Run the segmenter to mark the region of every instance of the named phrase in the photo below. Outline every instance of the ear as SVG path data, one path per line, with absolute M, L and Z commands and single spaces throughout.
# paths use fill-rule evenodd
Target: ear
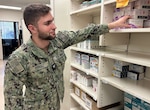
M 28 28 L 32 34 L 37 33 L 37 28 L 33 25 L 29 24 L 31 25 L 28 25 Z

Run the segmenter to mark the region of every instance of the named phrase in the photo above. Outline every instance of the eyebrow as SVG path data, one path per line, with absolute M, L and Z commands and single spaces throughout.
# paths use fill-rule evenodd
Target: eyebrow
M 47 22 L 51 22 L 55 20 L 54 19 L 53 17 L 52 19 L 47 21 Z

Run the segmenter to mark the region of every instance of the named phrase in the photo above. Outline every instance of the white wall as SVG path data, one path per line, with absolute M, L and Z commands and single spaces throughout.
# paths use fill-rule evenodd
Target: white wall
M 22 36 L 23 34 L 23 43 L 26 43 L 29 39 L 31 35 L 25 24 L 23 18 L 22 20 L 22 27 L 23 31 L 22 29 L 23 33 Z
M 3 59 L 3 54 L 2 43 L 1 32 L 0 33 L 0 60 Z
M 65 30 L 69 30 L 70 24 L 69 8 L 70 6 L 69 7 L 70 3 L 70 0 L 53 0 L 54 2 L 54 6 L 53 8 L 54 12 L 55 24 L 57 27 L 57 31 Z M 65 91 L 65 95 L 63 103 L 61 105 L 61 110 L 70 110 L 70 81 L 69 83 L 70 79 L 69 81 L 70 77 L 70 71 L 69 73 L 70 67 L 70 53 L 69 49 L 65 49 L 65 54 L 67 55 L 67 59 L 65 64 L 64 75 Z
M 21 19 L 23 18 L 22 15 L 22 11 L 9 10 L 1 9 L 0 10 L 0 20 L 11 21 L 15 21 L 19 22 L 20 25 L 21 23 Z
M 19 22 L 19 27 L 21 25 L 22 13 L 22 11 L 18 11 L 10 10 L 0 9 L 0 20 L 5 21 L 14 21 Z M 2 48 L 1 38 L 0 40 L 0 59 L 3 59 Z

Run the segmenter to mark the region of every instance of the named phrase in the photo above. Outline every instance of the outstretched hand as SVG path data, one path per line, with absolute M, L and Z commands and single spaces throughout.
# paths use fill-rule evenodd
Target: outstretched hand
M 121 27 L 129 28 L 132 26 L 128 24 L 127 25 L 127 20 L 132 17 L 126 15 L 126 16 L 121 17 L 121 18 L 116 21 L 112 22 L 108 24 L 109 29 L 118 28 L 118 27 L 123 28 Z

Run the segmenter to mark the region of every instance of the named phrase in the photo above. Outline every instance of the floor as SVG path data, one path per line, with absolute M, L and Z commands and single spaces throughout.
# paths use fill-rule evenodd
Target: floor
M 0 110 L 4 110 L 4 100 L 3 89 L 4 75 L 4 69 L 6 62 L 6 60 L 0 60 Z

